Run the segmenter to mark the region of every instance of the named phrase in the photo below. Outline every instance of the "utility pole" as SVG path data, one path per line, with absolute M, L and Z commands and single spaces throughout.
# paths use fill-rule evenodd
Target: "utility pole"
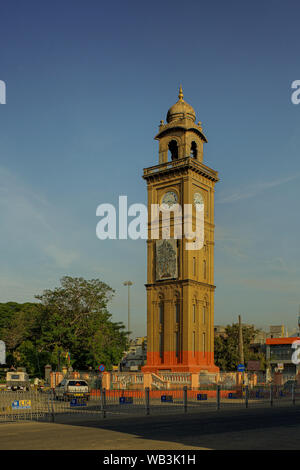
M 128 344 L 130 340 L 130 286 L 131 286 L 134 284 L 130 281 L 125 281 L 123 284 L 123 285 L 128 287 Z
M 241 315 L 238 316 L 239 324 L 239 345 L 238 343 L 239 358 L 240 364 L 244 364 L 244 356 L 243 339 L 243 335 L 241 319 Z
M 246 365 L 244 363 L 244 356 L 243 339 L 243 335 L 241 319 L 241 315 L 238 316 L 239 324 L 239 341 L 238 346 L 239 358 L 240 364 Z M 243 386 L 245 383 L 245 371 L 242 372 Z

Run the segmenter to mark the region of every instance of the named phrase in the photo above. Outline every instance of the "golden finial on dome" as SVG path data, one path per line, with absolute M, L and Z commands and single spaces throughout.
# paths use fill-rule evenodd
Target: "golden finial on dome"
M 169 109 L 167 115 L 167 123 L 168 123 L 179 120 L 186 119 L 190 119 L 194 122 L 195 122 L 196 116 L 195 117 L 195 112 L 191 105 L 190 105 L 183 100 L 183 93 L 182 86 L 181 84 L 179 88 L 178 101 L 170 108 Z
M 178 97 L 180 101 L 181 100 L 182 102 L 183 98 L 183 93 L 182 86 L 180 83 L 179 93 Z

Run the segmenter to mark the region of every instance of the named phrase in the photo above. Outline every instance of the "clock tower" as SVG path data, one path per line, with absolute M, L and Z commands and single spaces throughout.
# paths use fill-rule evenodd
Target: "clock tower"
M 203 146 L 207 141 L 202 129 L 201 122 L 196 123 L 195 110 L 183 100 L 182 86 L 180 87 L 178 101 L 168 110 L 166 122 L 160 121 L 159 131 L 155 138 L 159 143 L 159 164 L 145 169 L 143 176 L 147 183 L 148 195 L 148 215 L 149 219 L 147 249 L 147 364 L 143 367 L 143 371 L 156 373 L 160 371 L 183 372 L 217 372 L 218 368 L 214 364 L 214 193 L 214 187 L 218 179 L 218 173 L 207 166 L 203 164 Z M 190 234 L 185 232 L 184 223 L 188 206 L 192 228 L 195 232 L 197 207 L 201 208 L 204 219 L 204 240 L 199 249 L 187 249 L 191 244 Z M 168 206 L 170 210 L 169 236 L 164 236 L 165 222 L 160 211 L 155 221 L 153 217 L 153 207 Z M 171 209 L 179 206 L 182 210 L 182 218 Z M 181 228 L 182 237 L 175 236 L 176 229 Z M 155 223 L 157 230 L 154 238 L 152 230 Z

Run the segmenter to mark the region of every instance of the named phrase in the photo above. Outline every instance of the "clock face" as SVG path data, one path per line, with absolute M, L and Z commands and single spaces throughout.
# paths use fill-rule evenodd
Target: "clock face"
M 204 205 L 204 202 L 202 194 L 198 192 L 194 193 L 194 204 L 197 205 Z
M 176 193 L 172 191 L 168 191 L 170 192 L 165 193 L 162 199 L 162 203 L 167 205 L 170 207 L 178 202 L 178 197 Z

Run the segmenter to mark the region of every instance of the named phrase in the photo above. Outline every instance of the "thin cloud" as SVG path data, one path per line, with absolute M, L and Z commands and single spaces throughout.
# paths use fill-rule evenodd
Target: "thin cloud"
M 0 167 L 0 210 L 2 243 L 6 242 L 13 246 L 16 252 L 19 250 L 33 250 L 38 256 L 46 257 L 59 268 L 69 267 L 78 256 L 71 248 L 65 246 L 66 242 L 61 239 L 56 228 L 57 209 L 47 202 L 39 193 L 34 191 L 17 176 L 4 167 Z
M 78 257 L 77 253 L 74 251 L 63 249 L 58 246 L 51 244 L 46 246 L 45 245 L 44 252 L 55 261 L 57 267 L 62 268 L 66 268 L 70 266 Z
M 256 290 L 261 290 L 271 292 L 275 294 L 279 292 L 286 294 L 293 294 L 296 296 L 298 296 L 300 281 L 299 279 L 290 279 L 286 280 L 280 279 L 263 279 L 265 278 L 249 279 L 241 278 L 236 280 L 236 282 L 248 287 L 252 288 Z
M 299 178 L 300 174 L 296 174 L 286 177 L 267 182 L 258 182 L 240 189 L 230 195 L 224 196 L 217 200 L 216 202 L 221 204 L 230 203 L 234 203 L 241 200 L 250 198 L 255 197 L 259 194 L 267 190 L 272 188 L 289 182 L 298 178 Z

